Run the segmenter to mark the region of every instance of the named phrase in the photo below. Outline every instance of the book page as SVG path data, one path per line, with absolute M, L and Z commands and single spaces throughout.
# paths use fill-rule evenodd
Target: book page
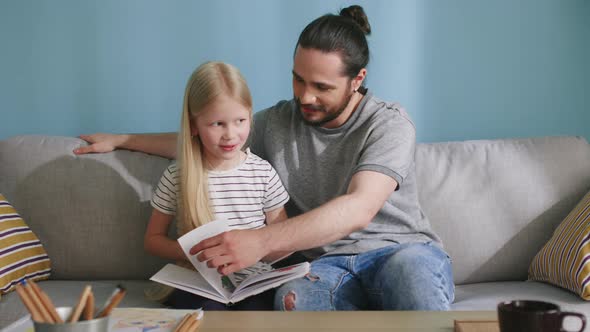
M 255 275 L 257 275 L 273 270 L 272 266 L 269 263 L 259 262 L 252 266 L 233 273 L 227 276 L 235 287 L 239 287 L 243 281 Z
M 260 293 L 264 291 L 278 286 L 290 280 L 305 276 L 309 272 L 310 266 L 310 262 L 304 262 L 299 264 L 289 266 L 251 276 L 242 282 L 236 289 L 230 300 L 235 303 L 247 297 Z
M 196 255 L 190 255 L 189 250 L 195 245 L 201 241 L 231 229 L 227 221 L 223 220 L 214 220 L 187 233 L 177 240 L 181 246 L 185 255 L 205 280 L 209 282 L 211 286 L 217 290 L 221 294 L 227 294 L 232 291 L 235 287 L 228 278 L 218 273 L 216 269 L 208 267 L 206 262 L 200 262 L 196 259 Z
M 199 272 L 172 264 L 167 264 L 167 265 L 150 278 L 150 280 L 154 281 L 195 294 L 210 298 L 223 303 L 227 303 L 231 294 L 229 291 L 222 289 L 222 294 L 203 278 Z

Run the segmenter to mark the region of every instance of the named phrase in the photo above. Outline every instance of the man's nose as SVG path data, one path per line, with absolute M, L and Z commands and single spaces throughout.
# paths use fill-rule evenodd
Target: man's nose
M 299 98 L 301 104 L 310 104 L 312 105 L 316 103 L 316 97 L 309 88 L 304 88 Z

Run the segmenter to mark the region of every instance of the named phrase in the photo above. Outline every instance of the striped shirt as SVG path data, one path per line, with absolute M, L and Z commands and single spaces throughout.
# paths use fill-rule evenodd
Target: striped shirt
M 289 196 L 274 168 L 266 161 L 247 150 L 247 158 L 237 167 L 231 170 L 223 171 L 208 171 L 210 204 L 214 210 L 214 220 L 227 220 L 231 227 L 242 229 L 251 229 L 265 226 L 265 213 L 284 206 L 289 201 Z M 157 210 L 165 214 L 172 215 L 176 214 L 179 191 L 179 175 L 177 167 L 174 162 L 164 172 L 153 194 L 151 204 Z

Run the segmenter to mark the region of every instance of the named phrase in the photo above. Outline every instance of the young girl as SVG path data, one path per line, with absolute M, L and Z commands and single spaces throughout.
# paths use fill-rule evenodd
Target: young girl
M 242 229 L 258 228 L 287 218 L 283 205 L 290 199 L 273 167 L 266 161 L 244 149 L 250 132 L 252 117 L 252 99 L 244 78 L 234 66 L 219 62 L 207 62 L 198 67 L 191 76 L 186 86 L 179 139 L 177 163 L 167 168 L 155 190 L 151 203 L 154 209 L 144 238 L 145 248 L 150 254 L 177 261 L 179 265 L 191 268 L 178 242 L 167 237 L 168 229 L 175 215 L 177 216 L 177 233 L 182 235 L 213 220 L 222 220 L 217 222 L 228 222 L 231 228 Z M 171 307 L 187 309 L 202 307 L 206 310 L 222 310 L 230 308 L 221 303 L 180 290 L 170 288 L 155 296 Z M 231 307 L 233 309 L 272 310 L 274 292 L 270 291 L 246 299 Z M 278 253 L 272 257 L 266 257 L 269 261 L 284 254 Z

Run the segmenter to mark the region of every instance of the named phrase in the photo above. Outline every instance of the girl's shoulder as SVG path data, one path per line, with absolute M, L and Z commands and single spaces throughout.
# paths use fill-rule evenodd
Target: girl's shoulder
M 247 152 L 246 162 L 254 162 L 260 164 L 265 164 L 270 165 L 270 163 L 266 160 L 262 158 L 250 151 L 250 149 L 247 149 L 246 154 Z
M 178 167 L 176 161 L 172 161 L 167 167 L 164 172 L 164 174 L 177 175 L 178 171 Z
M 168 170 L 176 172 L 178 168 L 176 160 L 173 160 L 169 165 L 167 168 Z
M 165 170 L 163 171 L 161 179 L 165 179 L 169 181 L 168 182 L 175 184 L 176 183 L 178 179 L 180 174 L 179 174 L 177 165 L 175 161 L 173 161 L 173 162 L 169 164 Z
M 272 167 L 270 163 L 266 160 L 251 152 L 248 148 L 246 152 L 247 153 L 247 157 L 243 165 L 247 167 L 245 168 L 251 168 L 259 170 L 266 170 L 268 171 L 272 169 Z

